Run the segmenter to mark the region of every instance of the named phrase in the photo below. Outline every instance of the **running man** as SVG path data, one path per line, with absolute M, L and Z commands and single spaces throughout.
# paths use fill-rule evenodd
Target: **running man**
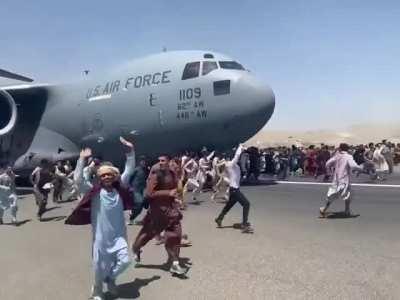
M 225 216 L 236 203 L 239 202 L 243 208 L 243 215 L 241 227 L 243 233 L 253 233 L 253 229 L 248 221 L 249 210 L 250 208 L 250 204 L 247 198 L 243 194 L 240 190 L 240 186 L 241 172 L 239 165 L 238 165 L 240 157 L 244 149 L 244 147 L 240 144 L 238 147 L 232 160 L 226 162 L 226 167 L 229 180 L 229 187 L 230 185 L 229 194 L 229 199 L 219 215 L 215 220 L 218 226 L 218 227 L 222 227 L 222 222 Z
M 103 163 L 97 168 L 96 173 L 97 179 L 90 183 L 84 180 L 83 175 L 85 161 L 91 156 L 91 149 L 86 149 L 82 150 L 75 172 L 75 177 L 80 188 L 88 191 L 73 212 L 67 219 L 65 223 L 72 225 L 82 225 L 91 224 L 93 236 L 92 253 L 94 277 L 94 284 L 92 288 L 92 298 L 95 300 L 104 300 L 103 284 L 106 284 L 109 292 L 115 297 L 119 294 L 115 282 L 117 277 L 126 270 L 131 262 L 128 247 L 127 232 L 124 220 L 124 210 L 132 210 L 132 196 L 127 187 L 132 173 L 135 166 L 135 156 L 133 144 L 121 138 L 121 143 L 130 150 L 127 154 L 127 158 L 124 172 L 121 177 L 119 170 L 110 163 Z
M 335 199 L 340 198 L 345 201 L 345 216 L 351 216 L 350 204 L 351 202 L 351 172 L 354 168 L 354 170 L 362 171 L 364 169 L 354 161 L 353 156 L 348 153 L 349 149 L 349 145 L 342 143 L 339 147 L 339 151 L 331 158 L 327 161 L 326 166 L 327 170 L 333 170 L 333 178 L 332 185 L 328 188 L 327 198 L 325 206 L 320 208 L 320 217 L 324 219 L 327 215 L 327 210 L 331 204 Z

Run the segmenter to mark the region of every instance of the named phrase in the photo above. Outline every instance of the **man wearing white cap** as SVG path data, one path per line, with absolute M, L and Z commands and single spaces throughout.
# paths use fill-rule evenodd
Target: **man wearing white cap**
M 104 163 L 99 166 L 96 173 L 98 182 L 94 182 L 79 204 L 67 219 L 65 224 L 76 225 L 92 224 L 93 240 L 92 254 L 94 273 L 94 283 L 92 291 L 92 298 L 96 300 L 103 300 L 103 283 L 107 284 L 108 290 L 113 296 L 117 296 L 118 292 L 115 280 L 128 267 L 131 262 L 128 247 L 126 226 L 124 220 L 124 210 L 132 210 L 132 195 L 126 187 L 135 166 L 135 156 L 133 144 L 121 138 L 122 144 L 126 146 L 130 151 L 127 155 L 127 159 L 124 172 L 121 177 L 119 170 L 110 163 Z M 86 181 L 83 180 L 83 171 L 84 161 L 91 156 L 91 149 L 86 149 L 81 152 L 79 161 L 77 165 L 75 177 L 78 185 L 82 188 Z

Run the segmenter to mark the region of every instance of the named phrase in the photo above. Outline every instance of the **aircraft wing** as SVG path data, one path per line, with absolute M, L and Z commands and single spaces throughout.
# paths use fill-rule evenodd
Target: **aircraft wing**
M 0 86 L 0 90 L 7 91 L 10 93 L 12 93 L 15 91 L 23 91 L 27 94 L 31 94 L 41 89 L 45 89 L 51 87 L 51 85 L 43 83 L 41 84 L 17 84 Z
M 0 69 L 0 77 L 16 80 L 27 82 L 33 82 L 33 79 L 29 78 L 25 76 L 14 73 L 3 69 Z
M 71 157 L 79 152 L 76 145 L 64 136 L 40 125 L 48 107 L 49 95 L 52 86 L 45 84 L 18 84 L 16 85 L 6 86 L 0 87 L 0 164 L 5 163 L 18 165 L 17 169 L 29 169 L 39 164 L 41 159 L 45 159 L 52 161 L 66 157 Z M 52 102 L 52 106 L 58 104 Z
M 0 162 L 5 163 L 9 163 L 14 161 L 28 150 L 39 127 L 47 102 L 47 85 L 23 84 L 3 87 L 0 87 Z

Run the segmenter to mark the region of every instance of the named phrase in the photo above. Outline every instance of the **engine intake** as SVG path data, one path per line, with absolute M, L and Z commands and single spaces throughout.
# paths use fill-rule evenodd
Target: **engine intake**
M 7 91 L 3 90 L 0 89 L 0 137 L 6 135 L 12 131 L 15 127 L 17 122 L 17 107 L 15 102 L 13 98 Z

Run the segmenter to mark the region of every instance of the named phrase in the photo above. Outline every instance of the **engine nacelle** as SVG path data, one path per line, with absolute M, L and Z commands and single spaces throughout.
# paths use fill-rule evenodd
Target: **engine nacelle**
M 17 116 L 18 116 L 16 103 L 15 102 L 13 98 L 7 91 L 3 90 L 0 89 L 0 137 L 4 136 L 12 132 L 15 127 L 17 123 Z

